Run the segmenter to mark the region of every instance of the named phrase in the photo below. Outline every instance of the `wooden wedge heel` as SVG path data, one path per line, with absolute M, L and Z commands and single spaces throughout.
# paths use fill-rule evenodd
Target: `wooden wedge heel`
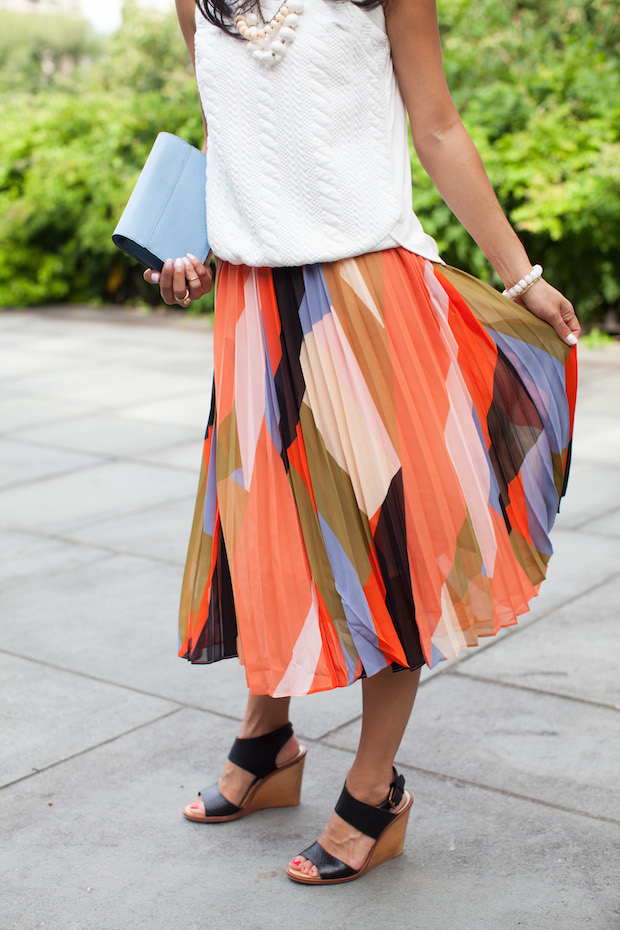
M 216 783 L 198 793 L 204 804 L 204 813 L 194 810 L 189 803 L 182 811 L 187 820 L 203 823 L 215 823 L 235 820 L 256 811 L 271 808 L 299 805 L 306 750 L 303 746 L 294 758 L 279 766 L 274 763 L 278 753 L 294 733 L 289 723 L 274 731 L 256 738 L 236 739 L 229 754 L 230 761 L 254 775 L 255 779 L 240 804 L 236 806 L 221 794 Z
M 374 839 L 374 844 L 361 868 L 356 870 L 330 854 L 317 841 L 299 854 L 316 866 L 319 876 L 311 876 L 289 866 L 286 871 L 289 878 L 296 882 L 308 884 L 327 884 L 347 882 L 356 879 L 377 866 L 400 855 L 403 849 L 408 820 L 413 798 L 404 788 L 404 776 L 399 776 L 394 768 L 394 777 L 387 800 L 378 808 L 359 801 L 350 794 L 345 786 L 334 811 L 355 829 Z

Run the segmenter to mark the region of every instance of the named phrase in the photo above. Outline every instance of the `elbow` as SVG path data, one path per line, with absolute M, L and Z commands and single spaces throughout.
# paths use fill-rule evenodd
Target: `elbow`
M 423 165 L 438 155 L 446 146 L 454 144 L 455 139 L 461 138 L 462 134 L 466 131 L 458 113 L 449 119 L 426 126 L 417 130 L 412 124 L 412 140 L 416 152 Z
M 458 133 L 463 127 L 462 120 L 455 109 L 451 112 L 447 113 L 440 118 L 432 120 L 426 120 L 420 124 L 415 120 L 410 118 L 412 139 L 417 152 L 421 149 L 432 150 L 438 146 L 444 144 L 454 138 L 455 132 Z

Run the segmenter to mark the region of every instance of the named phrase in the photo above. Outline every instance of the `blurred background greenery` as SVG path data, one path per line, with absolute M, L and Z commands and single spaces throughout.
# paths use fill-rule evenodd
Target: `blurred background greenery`
M 19 307 L 69 301 L 129 304 L 159 302 L 158 291 L 142 282 L 141 269 L 118 251 L 109 238 L 158 131 L 172 131 L 201 146 L 201 120 L 192 71 L 174 14 L 125 0 L 122 27 L 110 36 L 95 35 L 85 20 L 60 15 L 3 13 L 0 43 L 0 305 Z M 455 101 L 481 153 L 501 202 L 534 260 L 544 264 L 547 278 L 572 298 L 583 321 L 604 321 L 613 329 L 620 301 L 620 7 L 614 0 L 448 0 L 438 0 L 446 73 Z M 415 208 L 428 232 L 436 238 L 445 261 L 499 284 L 484 256 L 442 202 L 412 153 Z M 211 302 L 205 298 L 199 309 L 208 311 Z

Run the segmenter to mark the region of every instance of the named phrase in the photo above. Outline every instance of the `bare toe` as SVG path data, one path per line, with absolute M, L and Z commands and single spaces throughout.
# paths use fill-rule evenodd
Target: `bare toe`
M 186 805 L 185 810 L 189 815 L 205 816 L 205 809 L 203 800 L 201 798 L 197 798 L 195 801 L 190 804 Z
M 299 873 L 306 877 L 320 879 L 320 875 L 317 868 L 312 862 L 301 855 L 299 855 L 289 862 L 289 871 Z

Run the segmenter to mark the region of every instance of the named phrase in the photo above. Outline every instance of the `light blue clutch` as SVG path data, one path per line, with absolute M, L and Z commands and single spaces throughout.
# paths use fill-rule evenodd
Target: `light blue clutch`
M 185 256 L 189 251 L 204 262 L 210 250 L 207 237 L 205 189 L 206 185 L 206 158 L 204 154 L 177 136 L 163 131 L 158 135 L 124 211 L 112 236 L 114 243 L 129 255 L 146 265 L 160 271 L 166 259 Z

